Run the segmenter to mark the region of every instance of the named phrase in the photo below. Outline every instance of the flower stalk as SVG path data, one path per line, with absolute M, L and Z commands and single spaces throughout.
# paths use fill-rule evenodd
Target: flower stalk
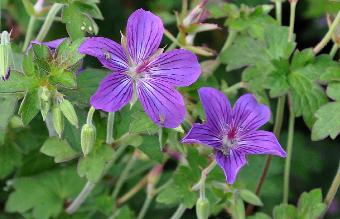
M 36 38 L 36 40 L 40 42 L 44 41 L 45 38 L 53 23 L 58 12 L 62 9 L 63 5 L 63 4 L 58 3 L 54 3 L 50 9 L 42 26 Z
M 180 219 L 184 213 L 186 209 L 186 207 L 182 204 L 180 204 L 173 215 L 172 215 L 170 219 Z
M 334 43 L 333 47 L 331 49 L 330 53 L 330 57 L 333 59 L 335 56 L 339 48 L 339 45 L 335 43 Z
M 283 198 L 283 203 L 287 204 L 288 203 L 289 193 L 289 188 L 290 170 L 291 162 L 293 146 L 294 132 L 295 116 L 293 110 L 294 109 L 290 109 L 288 133 L 287 142 L 287 155 L 285 163 L 284 176 Z
M 114 112 L 110 112 L 108 113 L 107 128 L 106 143 L 108 144 L 112 144 L 114 140 L 113 136 L 114 124 L 115 113 Z
M 331 204 L 339 188 L 340 184 L 340 161 L 339 164 L 337 172 L 335 176 L 327 194 L 325 198 L 324 202 L 327 206 L 323 214 L 324 214 L 328 211 L 327 210 Z M 320 218 L 322 218 L 321 216 Z
M 72 214 L 76 212 L 86 199 L 92 191 L 94 188 L 97 182 L 92 182 L 88 181 L 85 185 L 82 190 L 78 195 L 75 200 L 71 203 L 66 210 L 66 211 L 68 214 Z M 113 155 L 112 159 L 107 163 L 101 178 L 103 177 L 112 166 L 115 162 L 121 155 L 124 151 L 126 149 L 127 145 L 122 145 L 117 149 Z
M 34 16 L 30 16 L 29 22 L 27 30 L 25 37 L 24 44 L 22 48 L 22 52 L 25 52 L 27 49 L 32 38 L 33 33 L 35 24 L 36 22 L 36 18 Z
M 337 27 L 340 23 L 340 12 L 338 12 L 333 22 L 330 26 L 328 31 L 321 41 L 313 48 L 313 52 L 316 54 L 320 52 L 328 43 L 332 38 L 333 33 L 335 32 Z

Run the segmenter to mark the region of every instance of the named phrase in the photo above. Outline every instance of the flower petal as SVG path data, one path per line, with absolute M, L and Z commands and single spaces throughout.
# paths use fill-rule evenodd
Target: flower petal
M 189 51 L 182 49 L 176 49 L 169 52 L 164 53 L 159 56 L 153 61 L 149 65 L 148 71 L 151 77 L 171 84 L 175 86 L 188 86 L 195 82 L 198 78 L 201 72 L 201 69 L 197 59 L 196 55 L 195 55 Z
M 206 125 L 202 124 L 196 124 L 198 123 L 192 125 L 192 127 L 188 134 L 182 139 L 182 143 L 194 143 L 206 145 L 215 148 L 220 147 L 222 143 L 220 138 L 219 138 L 217 133 L 214 133 L 210 127 Z
M 149 79 L 142 79 L 137 82 L 137 90 L 138 96 L 145 111 L 149 116 L 153 122 L 160 126 L 163 126 L 167 128 L 175 128 L 179 126 L 183 121 L 186 113 L 183 99 L 180 93 L 170 85 L 164 83 L 160 83 L 155 80 Z
M 120 110 L 124 106 L 131 100 L 133 93 L 133 82 L 131 78 L 124 74 L 118 73 L 112 73 L 103 79 L 98 89 L 95 94 L 91 98 L 91 104 L 94 108 L 102 110 L 108 112 L 112 112 Z
M 246 163 L 246 158 L 244 154 L 239 152 L 235 150 L 229 150 L 229 155 L 225 156 L 222 152 L 218 151 L 216 151 L 216 159 L 217 163 L 223 170 L 226 177 L 226 179 L 229 184 L 233 184 L 239 171 Z
M 55 50 L 63 41 L 67 39 L 68 38 L 59 38 L 61 39 L 57 39 L 52 41 L 44 42 L 40 42 L 36 40 L 32 40 L 29 45 L 26 51 L 30 50 L 32 48 L 32 44 L 43 45 L 44 45 L 48 47 L 52 50 Z
M 259 130 L 261 131 L 253 131 L 243 135 L 236 149 L 237 150 L 243 153 L 250 154 L 270 154 L 282 157 L 286 157 L 286 153 L 282 148 L 274 134 L 271 132 L 265 131 Z
M 270 110 L 266 105 L 260 104 L 258 103 L 255 97 L 251 94 L 246 94 L 242 96 L 241 96 L 236 102 L 233 109 L 233 121 L 237 127 L 242 128 L 244 131 L 255 130 L 259 128 L 267 122 L 269 121 L 271 113 L 270 114 Z
M 150 12 L 142 9 L 138 9 L 130 16 L 128 20 L 126 33 L 127 35 L 127 40 L 128 50 L 131 57 L 137 64 L 146 59 L 156 52 L 161 42 L 164 30 L 163 23 L 161 19 L 157 16 Z
M 109 39 L 101 37 L 92 37 L 86 39 L 81 45 L 78 50 L 79 53 L 85 54 L 96 57 L 103 65 L 105 67 L 115 72 L 122 72 L 128 70 L 128 58 L 122 46 L 119 44 Z
M 208 124 L 216 130 L 213 131 L 218 132 L 220 132 L 225 129 L 226 125 L 228 124 L 231 119 L 232 113 L 230 103 L 226 96 L 221 92 L 213 88 L 205 87 L 204 88 L 200 88 L 198 92 L 206 115 L 207 123 Z

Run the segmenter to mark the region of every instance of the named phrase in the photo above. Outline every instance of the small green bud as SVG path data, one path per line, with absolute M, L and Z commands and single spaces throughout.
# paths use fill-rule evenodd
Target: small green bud
M 55 106 L 52 108 L 53 124 L 56 131 L 59 136 L 60 137 L 61 137 L 64 127 L 64 119 L 63 117 L 59 106 Z
M 40 103 L 40 109 L 44 122 L 46 118 L 48 113 L 49 113 L 51 104 L 51 93 L 47 87 L 43 86 L 44 87 L 40 87 L 38 92 L 40 100 L 39 105 Z
M 13 56 L 10 41 L 10 33 L 6 32 L 8 31 L 3 31 L 0 36 L 1 39 L 0 44 L 0 74 L 1 78 L 5 81 L 9 78 L 10 73 L 10 69 L 13 62 Z
M 91 151 L 94 145 L 96 138 L 96 131 L 95 126 L 94 126 L 91 124 L 84 124 L 81 131 L 81 146 L 84 156 L 88 155 Z
M 75 110 L 71 102 L 65 99 L 64 98 L 60 104 L 60 108 L 63 114 L 71 124 L 78 128 L 79 126 L 78 122 L 78 118 Z
M 197 200 L 196 207 L 196 214 L 198 219 L 208 219 L 210 212 L 210 205 L 208 199 L 204 198 L 200 198 Z

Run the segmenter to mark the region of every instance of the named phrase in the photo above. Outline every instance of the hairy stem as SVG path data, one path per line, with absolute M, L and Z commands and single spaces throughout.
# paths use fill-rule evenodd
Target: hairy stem
M 109 112 L 108 115 L 107 128 L 106 143 L 108 144 L 112 144 L 114 140 L 113 137 L 114 120 L 115 114 L 114 112 Z
M 75 213 L 82 204 L 86 199 L 93 189 L 95 187 L 96 183 L 95 183 L 88 181 L 83 188 L 76 198 L 72 203 L 66 210 L 67 214 L 71 214 Z M 102 174 L 102 175 L 101 179 L 107 172 L 115 162 L 117 159 L 123 152 L 127 146 L 128 145 L 122 145 L 117 149 L 112 158 L 106 165 L 106 166 Z
M 331 47 L 330 55 L 332 59 L 334 58 L 339 48 L 339 45 L 335 43 L 334 44 L 332 48 Z
M 205 181 L 208 174 L 213 170 L 216 165 L 216 160 L 214 159 L 203 171 L 202 169 L 201 177 L 198 183 L 195 184 L 191 189 L 194 191 L 200 190 L 203 188 L 201 187 L 205 187 Z M 204 194 L 200 194 L 204 196 L 206 195 Z M 203 191 L 200 191 L 200 192 L 201 193 Z
M 172 215 L 170 219 L 180 219 L 184 213 L 186 209 L 186 207 L 182 204 L 180 204 L 173 215 Z
M 23 53 L 26 52 L 27 49 L 32 38 L 33 33 L 34 29 L 35 21 L 36 23 L 36 18 L 34 16 L 30 16 L 29 22 L 27 30 L 25 37 L 24 44 L 22 50 Z
M 138 215 L 137 219 L 143 219 L 152 201 L 153 197 L 154 196 L 147 195 L 142 207 Z
M 134 164 L 136 160 L 136 158 L 133 154 L 126 165 L 124 169 L 119 177 L 115 186 L 115 188 L 112 194 L 112 198 L 115 200 L 117 197 L 128 175 Z
M 95 108 L 93 107 L 91 107 L 88 112 L 87 119 L 87 124 L 92 124 L 93 117 L 94 111 L 95 113 Z
M 282 26 L 282 1 L 280 0 L 276 0 L 275 2 L 275 6 L 276 18 L 280 26 L 281 24 Z
M 327 210 L 332 202 L 337 192 L 340 185 L 340 161 L 339 164 L 337 172 L 330 187 L 326 196 L 324 202 L 327 206 L 323 214 L 324 214 L 328 211 Z
M 117 203 L 119 205 L 120 205 L 126 202 L 127 201 L 142 189 L 147 183 L 147 176 L 146 176 L 141 180 L 131 189 L 125 194 L 122 197 L 118 198 Z
M 336 30 L 336 29 L 340 22 L 340 12 L 338 12 L 336 17 L 335 18 L 328 31 L 321 41 L 313 48 L 313 52 L 316 54 L 320 52 L 327 44 L 331 39 L 333 34 Z
M 290 2 L 290 17 L 289 30 L 288 41 L 290 42 L 294 40 L 293 38 L 294 34 L 295 18 L 296 9 L 297 1 L 294 1 L 294 0 Z
M 283 198 L 283 203 L 288 203 L 289 193 L 289 188 L 290 170 L 291 162 L 293 146 L 294 130 L 295 116 L 293 110 L 294 109 L 290 109 L 289 122 L 288 128 L 287 147 L 287 155 L 285 163 L 284 176 Z
M 42 42 L 45 38 L 53 23 L 57 14 L 61 9 L 63 6 L 63 4 L 55 3 L 54 3 L 52 7 L 50 9 L 42 26 L 36 38 L 37 41 Z

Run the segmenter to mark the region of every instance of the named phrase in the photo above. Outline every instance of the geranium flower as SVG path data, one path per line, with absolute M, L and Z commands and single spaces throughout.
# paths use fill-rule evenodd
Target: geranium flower
M 118 111 L 132 100 L 133 96 L 138 96 L 145 111 L 152 120 L 159 126 L 170 128 L 175 128 L 184 120 L 185 114 L 184 102 L 182 96 L 175 88 L 175 86 L 189 86 L 197 80 L 200 74 L 201 70 L 196 56 L 187 50 L 180 49 L 176 49 L 169 52 L 162 53 L 162 49 L 158 49 L 163 35 L 164 29 L 161 19 L 150 12 L 139 9 L 129 17 L 126 30 L 126 45 L 121 45 L 109 39 L 101 37 L 95 37 L 89 38 L 79 47 L 79 53 L 86 54 L 96 57 L 106 68 L 111 69 L 112 73 L 103 79 L 97 91 L 91 98 L 90 102 L 93 107 L 108 112 Z
M 270 154 L 282 157 L 286 156 L 285 152 L 281 147 L 275 136 L 272 132 L 256 130 L 270 120 L 270 111 L 268 107 L 257 102 L 254 96 L 250 94 L 246 94 L 240 97 L 232 109 L 228 99 L 223 93 L 215 89 L 206 87 L 199 89 L 199 95 L 205 111 L 207 121 L 203 124 L 194 124 L 192 128 L 182 141 L 184 143 L 196 143 L 205 145 L 214 149 L 217 164 L 223 169 L 226 179 L 229 184 L 233 184 L 239 171 L 246 163 L 246 155 L 251 154 Z

